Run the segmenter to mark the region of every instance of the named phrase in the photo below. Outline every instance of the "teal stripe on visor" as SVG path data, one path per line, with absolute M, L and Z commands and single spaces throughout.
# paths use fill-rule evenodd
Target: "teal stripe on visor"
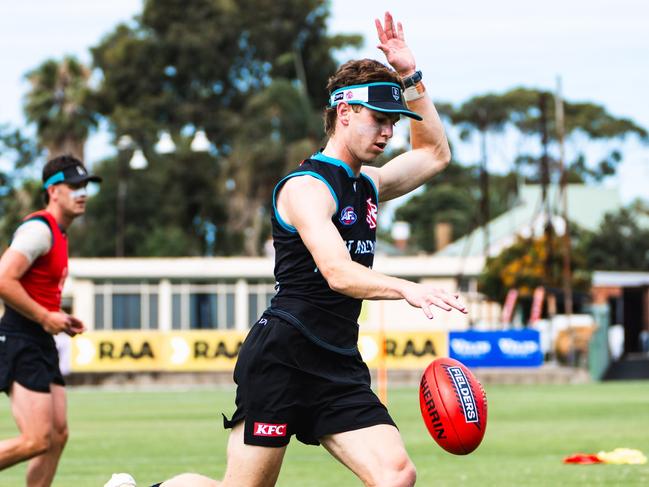
M 43 188 L 46 189 L 50 186 L 61 182 L 64 181 L 65 177 L 63 173 L 63 171 L 59 171 L 50 177 L 44 184 Z

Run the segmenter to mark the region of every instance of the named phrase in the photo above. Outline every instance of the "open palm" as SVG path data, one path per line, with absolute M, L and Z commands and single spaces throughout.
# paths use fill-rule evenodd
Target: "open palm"
M 390 13 L 386 11 L 383 25 L 379 19 L 375 19 L 375 23 L 380 44 L 377 47 L 384 53 L 389 64 L 403 77 L 414 73 L 416 67 L 416 63 L 412 53 L 405 41 L 402 24 L 400 22 L 395 23 Z

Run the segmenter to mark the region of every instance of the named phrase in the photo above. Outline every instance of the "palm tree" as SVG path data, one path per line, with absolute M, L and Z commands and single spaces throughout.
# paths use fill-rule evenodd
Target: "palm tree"
M 73 57 L 67 56 L 62 61 L 48 60 L 25 75 L 32 85 L 27 95 L 24 109 L 28 121 L 36 124 L 39 143 L 48 150 L 48 159 L 63 154 L 71 154 L 83 161 L 84 146 L 90 130 L 97 122 L 95 113 L 90 106 L 91 90 L 89 86 L 90 70 Z

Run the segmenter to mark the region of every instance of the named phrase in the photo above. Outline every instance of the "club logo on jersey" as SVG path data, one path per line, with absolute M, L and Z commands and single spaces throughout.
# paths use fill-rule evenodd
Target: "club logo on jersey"
M 366 220 L 368 224 L 370 229 L 375 229 L 377 225 L 378 208 L 376 204 L 372 203 L 371 198 L 366 199 L 367 207 L 367 215 Z
M 352 206 L 346 206 L 341 212 L 339 220 L 342 224 L 346 226 L 350 226 L 354 224 L 357 220 L 357 216 Z
M 399 101 L 400 97 L 400 89 L 396 87 L 392 87 L 392 94 L 395 101 Z
M 287 432 L 287 424 L 274 424 L 254 422 L 254 427 L 253 436 L 276 437 L 281 437 L 286 436 Z

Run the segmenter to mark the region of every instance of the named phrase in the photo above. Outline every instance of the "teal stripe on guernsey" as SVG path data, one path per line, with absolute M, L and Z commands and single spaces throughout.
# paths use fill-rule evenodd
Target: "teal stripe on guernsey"
M 320 162 L 323 162 L 335 165 L 344 168 L 347 173 L 349 177 L 354 178 L 356 177 L 354 173 L 350 167 L 346 163 L 341 160 L 337 159 L 327 156 L 320 152 L 316 152 L 318 153 L 313 154 L 310 159 L 316 160 Z
M 379 200 L 379 194 L 374 182 L 371 177 L 370 177 L 366 174 L 362 172 L 361 171 L 361 176 L 362 176 L 367 179 L 370 183 L 374 191 L 376 199 L 376 203 L 378 206 Z
M 339 208 L 339 202 L 334 190 L 326 179 L 319 174 L 311 171 L 300 171 L 295 173 L 290 174 L 281 180 L 274 188 L 272 199 L 274 212 L 278 222 L 284 229 L 292 233 L 296 233 L 297 231 L 295 227 L 285 222 L 281 217 L 277 210 L 276 201 L 276 195 L 277 191 L 284 182 L 293 177 L 300 176 L 311 176 L 323 182 L 327 186 L 333 197 L 336 204 L 336 209 L 335 213 L 337 213 Z

